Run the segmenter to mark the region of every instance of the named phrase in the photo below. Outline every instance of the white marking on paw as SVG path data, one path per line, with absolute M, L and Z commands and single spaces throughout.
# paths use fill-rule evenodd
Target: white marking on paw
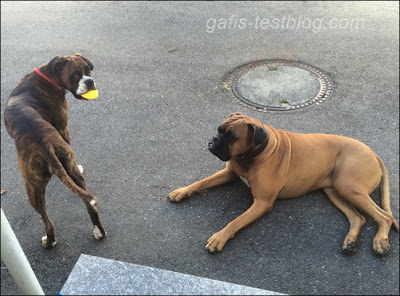
M 102 238 L 103 236 L 103 235 L 98 227 L 99 226 L 95 226 L 93 232 L 94 238 L 98 240 Z
M 93 198 L 90 202 L 90 206 L 91 204 L 92 208 L 95 204 L 96 202 Z
M 42 245 L 43 247 L 47 247 L 47 236 L 43 236 L 42 239 Z M 52 244 L 53 248 L 57 243 L 57 241 L 55 238 L 55 240 Z
M 79 170 L 82 175 L 84 171 L 84 170 L 82 165 L 77 165 Z

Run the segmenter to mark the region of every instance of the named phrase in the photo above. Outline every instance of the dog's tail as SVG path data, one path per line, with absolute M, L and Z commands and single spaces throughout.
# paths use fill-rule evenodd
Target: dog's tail
M 380 158 L 378 155 L 377 157 L 382 173 L 382 177 L 380 185 L 381 198 L 382 208 L 387 212 L 392 215 L 393 219 L 393 223 L 392 225 L 399 233 L 399 225 L 395 218 L 393 216 L 391 210 L 390 204 L 390 200 L 389 181 L 388 172 L 383 162 Z
M 98 198 L 92 195 L 82 188 L 77 185 L 70 176 L 67 171 L 62 164 L 57 155 L 53 146 L 51 144 L 47 149 L 46 157 L 49 165 L 60 180 L 76 195 L 77 195 L 92 206 L 98 205 Z

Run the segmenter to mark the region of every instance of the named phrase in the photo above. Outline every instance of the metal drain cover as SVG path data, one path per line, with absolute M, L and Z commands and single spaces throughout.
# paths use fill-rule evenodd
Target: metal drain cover
M 247 106 L 249 106 L 261 111 L 288 111 L 300 109 L 314 104 L 318 105 L 331 96 L 333 91 L 331 79 L 324 73 L 320 70 L 307 64 L 283 60 L 263 60 L 246 64 L 237 68 L 228 74 L 224 80 L 224 89 L 229 92 L 231 96 L 238 99 Z

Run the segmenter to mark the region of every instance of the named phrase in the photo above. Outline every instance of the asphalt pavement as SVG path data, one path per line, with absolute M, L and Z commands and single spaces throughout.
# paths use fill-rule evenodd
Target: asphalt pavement
M 359 250 L 352 257 L 341 254 L 341 245 L 349 226 L 346 217 L 331 204 L 322 191 L 312 192 L 300 198 L 276 202 L 273 211 L 238 233 L 219 254 L 209 254 L 204 249 L 207 239 L 248 208 L 253 201 L 248 187 L 240 182 L 229 184 L 197 194 L 179 204 L 170 203 L 166 195 L 175 188 L 192 183 L 223 168 L 225 164 L 207 151 L 207 141 L 214 135 L 219 124 L 233 112 L 241 112 L 278 128 L 304 133 L 320 132 L 349 136 L 367 143 L 384 161 L 389 172 L 392 211 L 399 220 L 399 2 L 97 2 L 93 1 L 27 2 L 1 1 L 1 189 L 8 191 L 1 196 L 1 206 L 46 294 L 53 295 L 60 291 L 81 253 L 289 294 L 399 295 L 399 233 L 390 231 L 391 250 L 388 256 L 380 258 L 372 252 L 372 241 L 378 226 L 369 216 L 359 238 Z M 45 231 L 41 219 L 28 202 L 22 178 L 18 168 L 15 147 L 4 126 L 4 106 L 11 91 L 24 75 L 58 55 L 71 55 L 79 52 L 90 59 L 95 68 L 92 74 L 99 89 L 99 98 L 92 101 L 77 101 L 69 94 L 69 125 L 74 153 L 78 161 L 85 169 L 84 175 L 89 191 L 100 198 L 99 210 L 109 237 L 102 241 L 93 240 L 90 219 L 81 200 L 71 192 L 54 176 L 46 191 L 47 210 L 56 227 L 58 244 L 54 249 L 44 250 L 39 241 Z M 323 70 L 333 81 L 333 96 L 321 104 L 290 112 L 261 112 L 244 106 L 224 92 L 223 77 L 238 66 L 261 59 L 283 59 L 303 62 Z M 2 262 L 1 277 L 1 295 L 11 295 L 20 293 Z M 381 203 L 378 189 L 371 195 L 376 202 Z

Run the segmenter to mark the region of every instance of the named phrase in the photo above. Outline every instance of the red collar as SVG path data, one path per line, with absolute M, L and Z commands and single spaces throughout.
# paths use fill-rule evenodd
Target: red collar
M 48 77 L 46 76 L 36 68 L 34 70 L 35 74 L 36 73 L 40 76 L 46 80 L 58 89 L 58 90 L 66 92 L 64 88 L 60 86 Z

